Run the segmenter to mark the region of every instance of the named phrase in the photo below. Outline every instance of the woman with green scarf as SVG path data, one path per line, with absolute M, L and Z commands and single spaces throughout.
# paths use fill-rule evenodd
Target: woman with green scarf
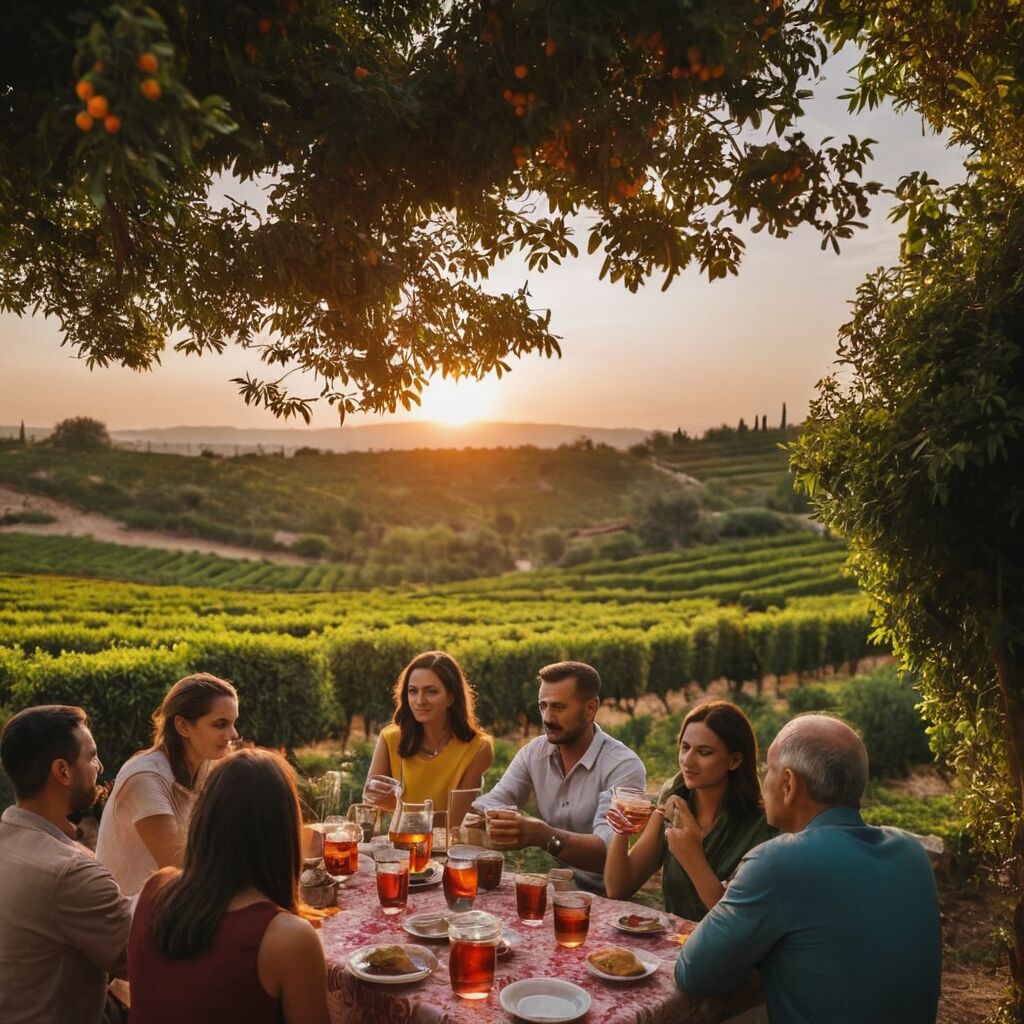
M 667 911 L 690 920 L 700 920 L 724 893 L 724 885 L 748 850 L 778 833 L 766 823 L 757 774 L 757 745 L 751 723 L 742 710 L 730 702 L 716 699 L 694 707 L 683 720 L 679 737 L 679 773 L 667 782 L 635 845 L 629 849 L 629 836 L 638 830 L 613 806 L 606 815 L 615 833 L 608 848 L 604 877 L 608 898 L 627 899 L 661 867 L 664 904 Z

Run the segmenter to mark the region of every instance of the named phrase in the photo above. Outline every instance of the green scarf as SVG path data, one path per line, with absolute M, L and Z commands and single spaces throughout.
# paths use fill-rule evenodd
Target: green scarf
M 752 848 L 777 835 L 778 831 L 767 824 L 763 810 L 758 807 L 742 815 L 723 808 L 703 841 L 704 852 L 710 866 L 718 879 L 724 882 L 732 875 L 743 856 Z M 700 921 L 708 911 L 683 867 L 670 852 L 663 829 L 661 837 L 663 901 L 667 911 L 689 920 Z M 683 783 L 681 773 L 677 773 L 662 789 L 658 802 L 661 806 L 670 795 L 682 796 L 694 808 L 689 798 L 689 791 Z

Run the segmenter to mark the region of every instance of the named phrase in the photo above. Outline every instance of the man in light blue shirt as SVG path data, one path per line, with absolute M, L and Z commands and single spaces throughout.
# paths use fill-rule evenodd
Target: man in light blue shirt
M 935 1024 L 940 983 L 941 958 L 936 884 L 927 855 L 917 840 L 903 831 L 866 825 L 858 812 L 867 779 L 867 755 L 859 736 L 843 722 L 826 716 L 805 715 L 788 722 L 769 749 L 763 790 L 767 820 L 787 833 L 748 852 L 722 898 L 693 933 L 681 952 L 674 971 L 678 985 L 691 994 L 721 994 L 740 987 L 755 967 L 761 973 L 770 1024 Z
M 539 671 L 538 705 L 545 733 L 521 748 L 493 790 L 474 801 L 473 810 L 497 812 L 487 826 L 495 846 L 505 849 L 542 848 L 573 869 L 578 886 L 603 894 L 603 872 L 606 850 L 613 833 L 605 818 L 613 787 L 628 786 L 643 790 L 647 778 L 643 764 L 634 752 L 599 728 L 594 719 L 600 706 L 600 676 L 593 667 L 581 662 L 568 661 L 546 666 Z M 533 792 L 540 817 L 532 818 L 513 811 L 496 810 L 503 807 L 522 808 Z

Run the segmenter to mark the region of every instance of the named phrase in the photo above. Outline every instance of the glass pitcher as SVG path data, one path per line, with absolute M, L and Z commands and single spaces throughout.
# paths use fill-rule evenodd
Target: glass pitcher
M 410 854 L 410 870 L 414 873 L 427 871 L 432 850 L 433 830 L 433 801 L 429 799 L 420 803 L 399 800 L 390 826 L 389 837 L 395 848 L 408 850 Z

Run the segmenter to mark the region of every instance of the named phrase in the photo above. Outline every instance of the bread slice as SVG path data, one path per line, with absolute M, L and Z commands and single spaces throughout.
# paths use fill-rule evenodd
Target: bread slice
M 618 947 L 609 947 L 594 952 L 587 958 L 594 967 L 606 974 L 618 977 L 631 977 L 645 973 L 645 967 L 637 958 L 632 951 Z

